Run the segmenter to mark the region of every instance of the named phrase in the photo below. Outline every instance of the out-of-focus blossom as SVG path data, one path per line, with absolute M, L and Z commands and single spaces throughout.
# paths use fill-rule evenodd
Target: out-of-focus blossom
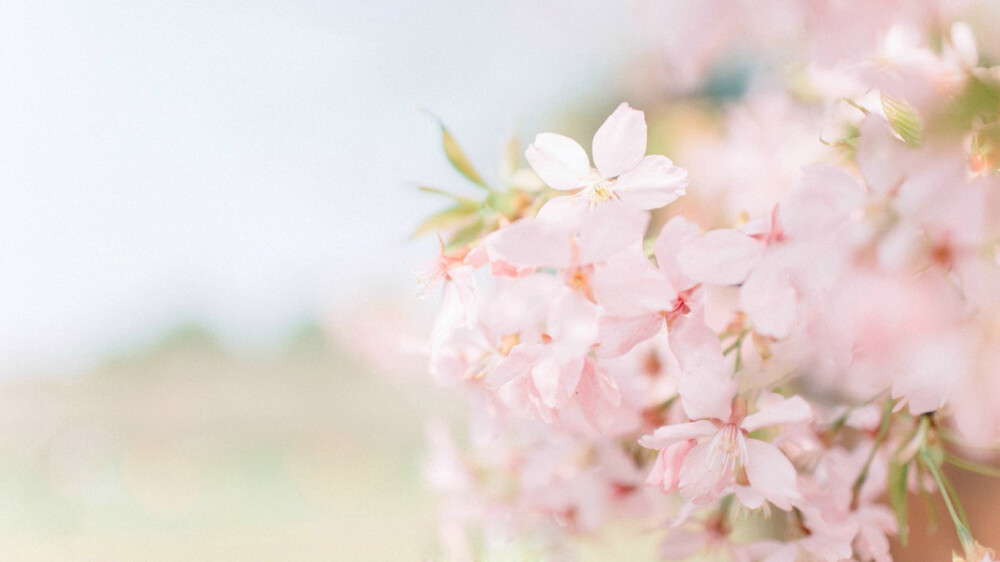
M 953 492 L 943 479 L 944 439 L 986 448 L 1000 440 L 1000 416 L 994 398 L 1000 387 L 1000 115 L 1000 77 L 980 64 L 996 54 L 968 15 L 975 2 L 868 3 L 782 0 L 764 10 L 750 2 L 642 5 L 651 23 L 664 13 L 678 17 L 664 41 L 685 47 L 664 58 L 658 77 L 678 78 L 672 85 L 652 84 L 644 97 L 684 94 L 646 121 L 644 113 L 622 103 L 594 134 L 592 161 L 577 142 L 553 133 L 539 134 L 524 156 L 548 188 L 525 192 L 522 210 L 439 257 L 434 276 L 444 281 L 442 308 L 431 336 L 431 373 L 440 380 L 461 385 L 474 402 L 472 428 L 489 428 L 464 457 L 441 447 L 442 467 L 473 466 L 439 471 L 475 500 L 446 491 L 463 519 L 453 527 L 478 530 L 486 551 L 513 536 L 563 555 L 576 536 L 652 515 L 664 531 L 660 555 L 673 560 L 702 553 L 742 560 L 889 561 L 891 537 L 907 534 L 905 496 L 936 490 L 951 502 Z M 688 175 L 665 157 L 644 154 L 657 129 L 671 134 L 655 141 L 692 165 L 690 196 L 664 209 L 686 191 Z M 993 560 L 991 551 L 972 545 L 968 526 L 956 516 L 955 527 L 966 548 L 964 560 Z M 755 529 L 736 543 L 746 517 L 775 517 L 779 523 Z M 748 80 L 726 73 L 725 56 L 747 59 Z M 682 123 L 707 128 L 689 136 Z

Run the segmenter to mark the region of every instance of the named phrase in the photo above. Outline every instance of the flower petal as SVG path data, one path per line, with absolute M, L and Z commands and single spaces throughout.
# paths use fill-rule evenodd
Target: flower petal
M 640 343 L 652 337 L 662 329 L 664 325 L 663 317 L 659 314 L 649 314 L 641 316 L 626 318 L 609 315 L 601 316 L 599 323 L 599 346 L 595 351 L 596 357 L 617 357 L 623 355 Z
M 763 427 L 785 424 L 803 423 L 811 419 L 811 409 L 808 403 L 800 396 L 795 396 L 788 398 L 784 398 L 777 402 L 766 406 L 759 411 L 744 418 L 741 427 L 748 432 L 752 432 Z
M 638 442 L 641 446 L 652 449 L 662 449 L 674 443 L 713 435 L 718 431 L 714 424 L 706 420 L 688 422 L 663 426 L 655 430 L 653 434 L 641 437 Z
M 583 357 L 597 341 L 599 331 L 596 307 L 578 292 L 565 288 L 564 292 L 553 301 L 547 322 L 548 332 L 554 341 L 550 346 L 554 355 L 562 362 L 567 362 Z
M 658 454 L 653 467 L 645 482 L 648 485 L 657 487 L 664 493 L 671 493 L 678 487 L 680 469 L 683 461 L 688 452 L 693 448 L 694 444 L 691 440 L 683 440 L 664 447 Z
M 760 259 L 764 248 L 761 243 L 741 232 L 731 229 L 719 229 L 708 232 L 700 238 L 693 240 L 679 251 L 677 258 L 681 271 L 686 275 L 700 282 L 717 285 L 735 285 L 743 282 Z
M 587 184 L 591 173 L 590 163 L 585 151 L 577 142 L 567 137 L 553 133 L 540 133 L 525 152 L 526 159 L 541 179 L 552 188 L 559 190 L 569 190 L 579 188 Z
M 552 409 L 559 409 L 567 403 L 576 389 L 584 366 L 584 360 L 581 358 L 563 363 L 558 361 L 554 356 L 545 357 L 531 368 L 531 378 L 544 405 Z
M 747 459 L 745 467 L 750 485 L 774 505 L 783 510 L 790 510 L 793 504 L 798 503 L 802 501 L 796 482 L 797 474 L 793 465 L 777 447 L 772 444 L 754 439 L 746 439 Z
M 577 386 L 576 394 L 581 409 L 585 417 L 594 428 L 600 431 L 608 430 L 614 420 L 614 415 L 621 399 L 618 387 L 612 378 L 602 371 L 598 370 L 593 362 L 588 360 L 585 363 L 583 372 Z
M 538 220 L 522 219 L 489 235 L 485 241 L 491 260 L 504 262 L 519 267 L 553 267 L 560 268 L 570 266 L 571 256 L 569 241 L 570 237 L 569 232 L 557 225 Z
M 612 178 L 632 169 L 641 161 L 646 151 L 647 129 L 643 112 L 632 108 L 626 103 L 621 103 L 605 121 L 595 134 L 592 147 L 595 165 L 603 178 Z
M 773 261 L 759 265 L 742 286 L 740 292 L 740 306 L 749 316 L 757 333 L 781 339 L 791 333 L 797 318 L 797 306 L 798 294 L 791 281 L 788 269 Z
M 635 245 L 611 257 L 590 276 L 590 283 L 597 301 L 611 314 L 626 317 L 631 317 L 668 310 L 677 295 L 664 274 L 649 261 L 639 244 Z
M 696 282 L 682 273 L 678 260 L 678 254 L 680 250 L 692 241 L 699 239 L 699 230 L 697 225 L 681 216 L 676 216 L 668 221 L 662 229 L 654 247 L 654 254 L 656 258 L 658 268 L 666 274 L 675 288 L 680 290 L 692 287 Z
M 522 376 L 528 374 L 544 352 L 544 347 L 540 344 L 523 344 L 514 347 L 512 351 L 488 374 L 485 380 L 489 387 L 497 389 Z
M 713 502 L 718 499 L 722 492 L 733 480 L 732 467 L 728 465 L 726 455 L 713 451 L 714 443 L 707 442 L 696 445 L 686 456 L 682 464 L 679 479 L 680 496 L 695 505 L 704 505 Z
M 909 368 L 896 378 L 892 387 L 892 398 L 906 397 L 911 414 L 918 415 L 941 408 L 953 395 L 960 379 L 959 374 L 969 372 L 972 364 L 966 342 L 957 333 L 939 335 L 914 347 Z
M 787 203 L 782 206 L 782 222 L 786 231 L 798 237 L 805 235 L 828 235 L 841 224 L 848 220 L 852 212 L 862 205 L 865 200 L 864 190 L 855 177 L 844 169 L 830 164 L 815 164 L 804 168 L 802 181 L 799 188 L 791 194 Z
M 621 175 L 615 183 L 613 189 L 623 201 L 637 207 L 648 210 L 660 208 L 670 203 L 685 194 L 685 190 L 689 183 L 687 177 L 687 171 L 674 165 L 666 156 L 652 155 L 643 158 L 635 167 Z
M 718 335 L 705 325 L 702 317 L 687 315 L 679 318 L 668 332 L 668 339 L 670 347 L 677 359 L 682 371 L 678 378 L 678 390 L 685 413 L 692 419 L 709 418 L 728 420 L 731 413 L 732 396 L 736 390 L 736 385 L 728 373 Z
M 608 201 L 586 212 L 577 234 L 580 264 L 591 264 L 602 262 L 630 245 L 639 243 L 642 239 L 650 219 L 649 213 L 635 209 L 616 201 Z

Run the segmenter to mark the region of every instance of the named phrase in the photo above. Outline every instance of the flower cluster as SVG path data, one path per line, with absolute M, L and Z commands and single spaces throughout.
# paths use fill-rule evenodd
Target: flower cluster
M 948 460 L 971 467 L 952 444 L 984 446 L 1000 441 L 1000 180 L 999 163 L 1000 74 L 981 65 L 970 29 L 959 23 L 934 45 L 902 28 L 888 29 L 868 59 L 856 54 L 811 72 L 812 93 L 805 98 L 771 93 L 788 116 L 814 124 L 817 132 L 836 130 L 839 137 L 798 152 L 794 134 L 770 147 L 814 160 L 767 183 L 739 176 L 746 160 L 727 161 L 735 138 L 703 136 L 687 148 L 688 172 L 661 155 L 648 155 L 645 113 L 622 103 L 592 137 L 592 160 L 575 140 L 553 133 L 540 133 L 524 153 L 529 168 L 510 174 L 506 190 L 489 189 L 445 131 L 445 144 L 456 167 L 488 191 L 482 204 L 463 197 L 433 224 L 453 233 L 428 277 L 443 283 L 443 302 L 430 338 L 430 372 L 437 382 L 464 387 L 472 406 L 469 447 L 463 452 L 441 427 L 432 432 L 431 482 L 444 496 L 443 540 L 451 556 L 460 559 L 517 548 L 564 554 L 575 536 L 597 531 L 610 522 L 643 521 L 662 532 L 661 556 L 672 561 L 704 552 L 737 560 L 890 560 L 890 537 L 906 542 L 906 495 L 942 493 L 968 559 L 992 560 L 992 552 L 978 544 L 941 467 Z M 763 98 L 750 96 L 746 105 L 730 107 L 727 118 L 740 119 Z M 722 185 L 699 194 L 700 181 Z M 712 153 L 711 163 L 690 155 Z

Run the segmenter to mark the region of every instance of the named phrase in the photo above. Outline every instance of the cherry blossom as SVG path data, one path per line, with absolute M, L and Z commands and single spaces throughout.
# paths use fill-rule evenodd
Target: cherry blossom
M 621 103 L 594 134 L 592 147 L 595 167 L 591 166 L 584 148 L 568 137 L 553 133 L 540 133 L 524 154 L 534 170 L 547 185 L 561 191 L 581 190 L 574 199 L 594 204 L 616 199 L 642 209 L 655 209 L 665 206 L 684 194 L 687 185 L 686 172 L 675 166 L 666 156 L 646 155 L 647 129 L 644 113 L 634 109 L 626 103 Z
M 781 0 L 782 13 L 766 17 L 748 3 L 726 4 L 727 19 L 708 29 L 720 5 L 649 8 L 648 14 L 673 13 L 683 56 L 663 58 L 661 72 L 645 78 L 648 90 L 628 93 L 657 117 L 648 130 L 644 112 L 622 102 L 593 135 L 592 162 L 580 144 L 556 133 L 539 133 L 523 155 L 546 188 L 488 190 L 469 227 L 444 228 L 437 257 L 425 279 L 440 292 L 440 306 L 426 345 L 432 379 L 457 388 L 469 402 L 468 445 L 461 448 L 435 429 L 429 479 L 443 497 L 442 538 L 453 558 L 573 558 L 574 545 L 611 527 L 656 533 L 665 560 L 707 553 L 744 561 L 845 560 L 891 562 L 890 542 L 907 534 L 905 497 L 917 493 L 940 493 L 964 552 L 955 560 L 994 561 L 993 551 L 976 542 L 977 521 L 965 521 L 943 462 L 988 473 L 990 458 L 962 459 L 968 450 L 993 450 L 1000 441 L 1000 370 L 1000 123 L 991 100 L 1000 99 L 1000 71 L 981 64 L 1000 55 L 981 35 L 985 28 L 955 3 L 891 3 L 876 9 L 855 1 L 827 5 L 809 0 Z M 735 44 L 758 50 L 746 89 L 720 101 L 703 80 Z M 646 155 L 647 144 L 666 147 L 690 172 L 664 156 Z
M 683 497 L 694 505 L 704 505 L 715 501 L 728 488 L 732 487 L 742 503 L 750 508 L 760 508 L 765 499 L 785 511 L 802 500 L 796 484 L 796 470 L 780 450 L 772 444 L 746 436 L 750 433 L 769 426 L 807 422 L 812 414 L 808 405 L 800 396 L 787 399 L 767 400 L 759 411 L 747 416 L 736 408 L 728 419 L 701 420 L 665 426 L 638 440 L 642 446 L 655 449 L 663 449 L 678 443 L 693 441 L 698 442 L 684 454 L 675 484 Z M 670 453 L 673 457 L 679 452 L 675 449 Z M 661 487 L 666 488 L 666 483 L 660 483 Z

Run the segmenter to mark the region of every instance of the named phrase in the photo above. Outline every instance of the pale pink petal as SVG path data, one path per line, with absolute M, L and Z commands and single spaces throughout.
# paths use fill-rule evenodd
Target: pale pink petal
M 790 510 L 793 504 L 801 502 L 802 500 L 796 484 L 797 473 L 793 465 L 777 447 L 772 444 L 754 439 L 746 439 L 747 458 L 745 467 L 750 485 L 774 505 L 783 510 Z
M 960 374 L 969 372 L 971 364 L 966 342 L 957 334 L 943 334 L 931 341 L 926 341 L 914 347 L 908 368 L 896 378 L 891 389 L 893 398 L 903 397 L 907 400 L 911 414 L 918 415 L 939 409 L 951 398 L 960 382 Z
M 611 425 L 614 420 L 614 415 L 620 403 L 620 394 L 617 385 L 607 374 L 596 368 L 594 362 L 586 360 L 576 391 L 580 407 L 585 417 L 594 428 L 600 431 L 606 431 Z
M 565 289 L 552 305 L 547 324 L 548 334 L 553 338 L 552 351 L 560 361 L 570 361 L 584 356 L 596 342 L 599 331 L 596 307 L 576 291 Z
M 681 271 L 677 256 L 681 249 L 699 237 L 699 230 L 697 225 L 683 217 L 678 216 L 669 220 L 662 229 L 654 247 L 654 254 L 656 258 L 658 268 L 666 274 L 675 288 L 682 291 L 697 283 Z
M 473 266 L 463 265 L 449 269 L 448 275 L 461 303 L 468 313 L 470 323 L 476 322 L 476 292 L 474 280 L 474 270 Z
M 860 137 L 856 152 L 858 165 L 869 189 L 874 193 L 881 196 L 886 195 L 900 185 L 907 169 L 907 152 L 913 152 L 903 142 L 895 137 L 888 123 L 878 115 L 871 114 L 864 119 L 859 127 Z
M 599 345 L 595 352 L 598 357 L 616 357 L 624 354 L 631 350 L 634 346 L 652 337 L 662 329 L 664 325 L 663 317 L 659 314 L 648 314 L 641 316 L 625 318 L 609 315 L 602 316 L 599 320 Z
M 591 207 L 589 199 L 576 195 L 564 195 L 554 197 L 544 204 L 536 215 L 536 220 L 561 225 L 568 230 L 576 230 L 585 219 Z
M 528 329 L 532 329 L 546 317 L 553 302 L 567 291 L 565 286 L 556 276 L 546 275 L 533 275 L 515 279 L 497 291 L 496 295 L 480 315 L 483 322 L 488 325 L 491 331 L 499 337 L 522 332 Z
M 567 137 L 553 133 L 540 133 L 525 152 L 526 159 L 541 179 L 552 188 L 559 190 L 567 190 L 576 189 L 584 186 L 588 183 L 591 172 L 590 162 L 583 148 L 575 141 Z
M 678 379 L 678 391 L 681 397 L 681 404 L 689 418 L 695 419 L 706 418 L 726 420 L 730 417 L 732 398 L 737 386 L 729 375 L 722 352 L 721 344 L 716 333 L 706 326 L 700 316 L 687 315 L 679 318 L 668 331 L 669 345 L 677 359 L 682 371 Z
M 500 400 L 509 407 L 519 410 L 534 410 L 544 422 L 549 423 L 555 420 L 556 411 L 542 403 L 538 397 L 538 391 L 531 377 L 517 377 L 500 387 L 498 393 Z
M 655 430 L 653 434 L 641 437 L 637 442 L 644 447 L 654 449 L 662 449 L 674 443 L 713 435 L 718 431 L 715 425 L 705 419 L 697 421 L 674 424 L 663 426 Z
M 793 192 L 787 203 L 782 206 L 782 220 L 785 230 L 793 235 L 828 233 L 849 219 L 850 215 L 864 202 L 865 196 L 864 190 L 856 178 L 844 169 L 830 164 L 817 164 L 803 168 L 803 177 L 800 187 Z
M 468 322 L 468 313 L 456 289 L 452 289 L 449 284 L 445 289 L 437 318 L 430 334 L 430 352 L 429 365 L 431 375 L 439 384 L 453 384 L 464 379 L 466 375 L 467 362 L 462 354 L 450 343 L 459 338 L 467 330 Z
M 590 276 L 590 285 L 598 304 L 602 305 L 609 313 L 618 316 L 629 317 L 669 310 L 677 295 L 664 274 L 651 263 L 638 243 L 611 257 Z
M 711 230 L 700 238 L 690 242 L 678 252 L 677 260 L 682 272 L 689 277 L 699 282 L 717 285 L 735 285 L 744 281 L 759 261 L 763 250 L 762 243 L 736 230 L 728 229 Z
M 686 456 L 682 464 L 679 480 L 679 488 L 681 497 L 695 505 L 705 505 L 718 499 L 723 491 L 731 482 L 733 478 L 731 467 L 727 465 L 725 455 L 712 450 L 714 443 L 702 443 L 695 446 Z
M 756 331 L 763 335 L 782 338 L 790 334 L 797 318 L 797 305 L 798 293 L 794 287 L 787 269 L 776 263 L 769 263 L 760 265 L 741 287 L 740 296 L 740 305 L 743 311 L 747 313 Z
M 485 380 L 488 385 L 493 388 L 499 388 L 517 378 L 529 374 L 534 364 L 541 358 L 544 351 L 544 346 L 540 344 L 523 344 L 514 347 L 512 351 L 488 374 Z
M 687 454 L 694 446 L 695 442 L 691 440 L 684 440 L 665 446 L 658 454 L 653 467 L 645 482 L 648 485 L 657 487 L 664 493 L 671 493 L 678 487 L 680 469 Z
M 742 505 L 751 510 L 760 508 L 764 503 L 766 501 L 763 495 L 752 487 L 737 485 L 732 490 Z
M 566 267 L 571 263 L 570 235 L 567 231 L 555 225 L 531 219 L 522 219 L 489 235 L 485 240 L 491 260 L 501 260 L 517 267 Z
M 641 242 L 649 222 L 649 213 L 629 207 L 621 202 L 608 201 L 587 212 L 577 232 L 576 241 L 579 251 L 580 264 L 592 264 L 604 261 L 627 247 Z
M 464 260 L 475 269 L 477 269 L 489 263 L 489 258 L 486 245 L 484 244 L 479 244 L 469 251 Z
M 676 166 L 665 156 L 651 155 L 643 158 L 637 166 L 621 175 L 615 183 L 613 188 L 617 195 L 625 202 L 640 208 L 649 210 L 661 208 L 685 194 L 685 190 L 688 185 L 687 171 Z
M 697 512 L 702 506 L 686 500 L 679 509 L 674 519 L 671 523 L 671 527 L 679 527 L 689 520 L 693 514 Z
M 897 521 L 892 511 L 883 505 L 863 505 L 857 510 L 862 523 L 859 527 L 859 532 L 856 540 L 860 553 L 877 562 L 892 562 L 890 551 L 890 544 L 886 534 L 897 534 Z
M 681 404 L 685 412 L 689 417 L 698 418 L 708 418 L 726 420 L 731 412 L 732 397 L 738 388 L 736 382 L 723 371 L 685 372 L 678 376 L 678 392 L 681 397 Z
M 605 121 L 595 134 L 592 147 L 595 165 L 603 178 L 612 178 L 634 168 L 646 153 L 647 129 L 643 112 L 632 108 L 626 103 L 621 103 Z
M 810 420 L 812 415 L 810 405 L 800 396 L 796 395 L 790 398 L 785 398 L 776 403 L 771 404 L 757 412 L 744 418 L 741 427 L 749 433 L 763 427 L 786 424 L 804 423 Z
M 572 396 L 578 384 L 585 361 L 581 358 L 565 362 L 560 362 L 553 356 L 545 357 L 534 365 L 531 370 L 531 378 L 544 405 L 552 409 L 558 409 L 564 406 Z

